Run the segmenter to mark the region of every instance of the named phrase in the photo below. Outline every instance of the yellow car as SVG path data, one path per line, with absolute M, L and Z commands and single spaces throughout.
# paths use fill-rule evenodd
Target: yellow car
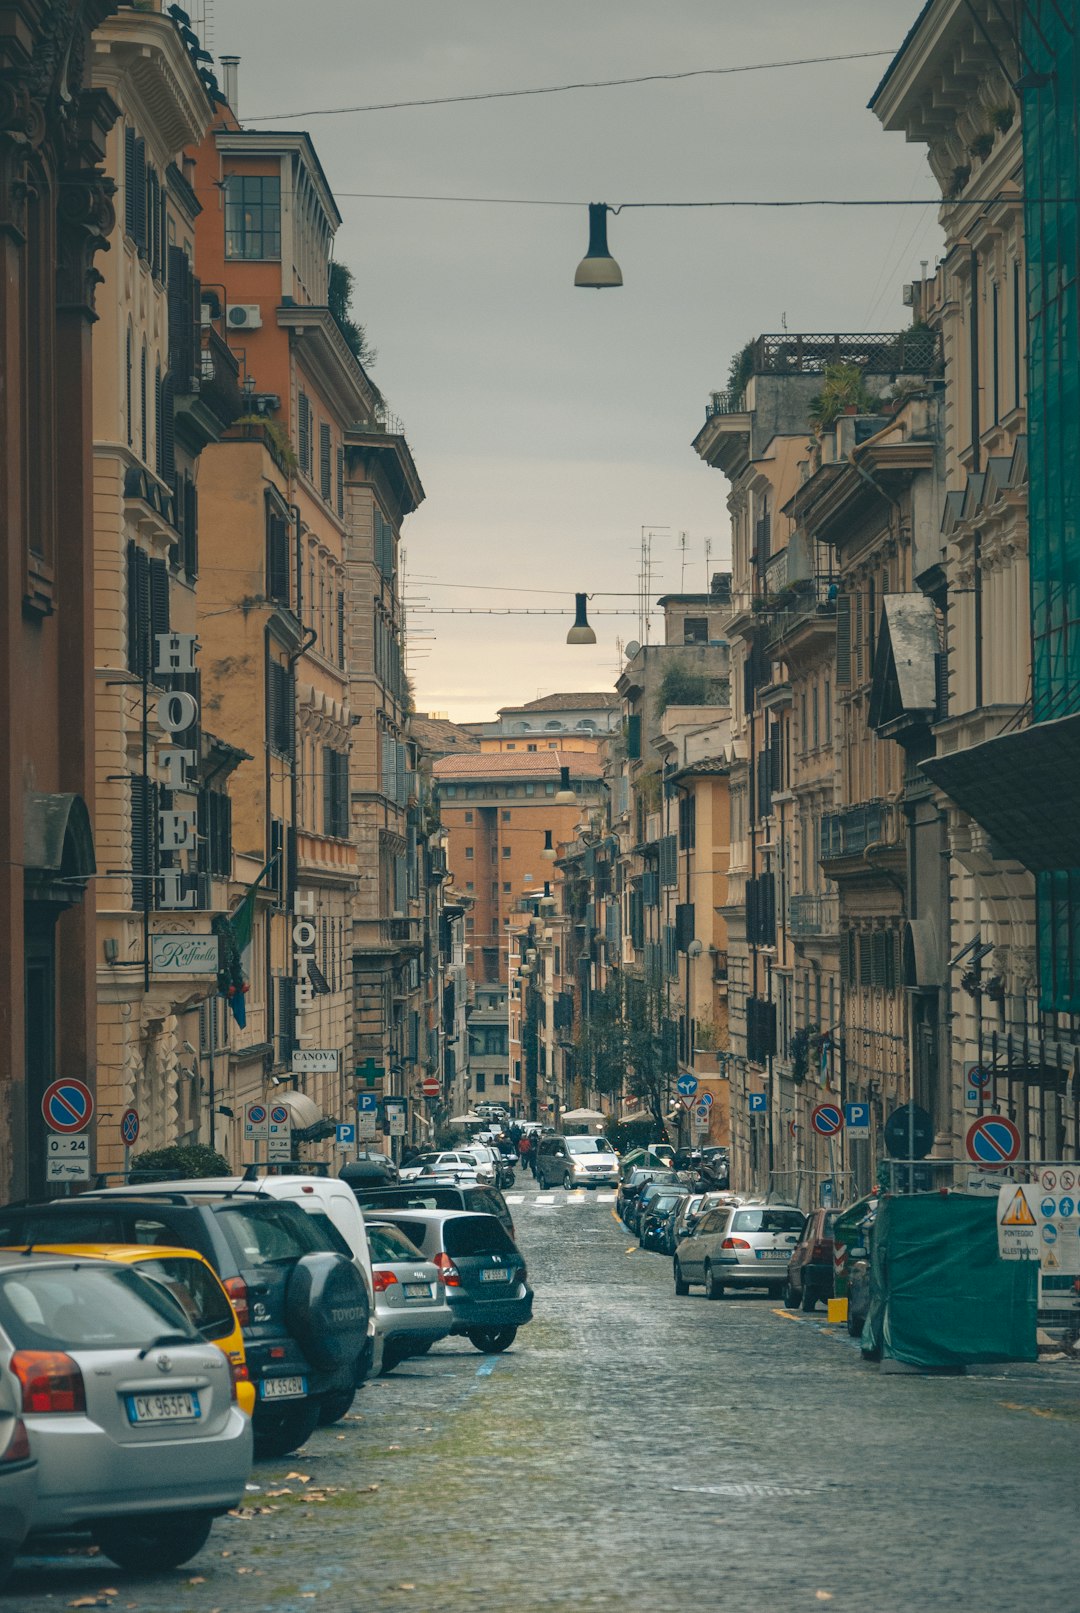
M 248 1375 L 242 1332 L 230 1300 L 215 1272 L 202 1255 L 190 1249 L 153 1245 L 122 1245 L 92 1244 L 80 1245 L 34 1244 L 34 1253 L 53 1253 L 108 1260 L 138 1267 L 142 1273 L 164 1285 L 202 1336 L 221 1350 L 229 1361 L 238 1407 L 250 1418 L 254 1410 L 256 1390 Z

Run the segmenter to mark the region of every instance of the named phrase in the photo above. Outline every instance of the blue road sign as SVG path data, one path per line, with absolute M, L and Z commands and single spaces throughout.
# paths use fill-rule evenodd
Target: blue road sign
M 967 1131 L 966 1144 L 967 1156 L 978 1164 L 996 1166 L 1008 1163 L 1020 1156 L 1021 1136 L 1015 1124 L 1007 1117 L 995 1114 L 980 1116 Z
M 748 1109 L 750 1114 L 762 1114 L 767 1113 L 768 1107 L 768 1096 L 766 1092 L 748 1094 Z
M 140 1129 L 140 1121 L 138 1113 L 135 1109 L 129 1108 L 124 1112 L 121 1122 L 122 1137 L 125 1145 L 131 1147 L 137 1140 Z
M 1057 1207 L 1056 1202 L 1052 1197 L 1047 1197 L 1042 1200 L 1040 1204 L 1040 1212 L 1044 1218 L 1049 1219 L 1053 1217 Z
M 339 1146 L 351 1146 L 355 1144 L 356 1138 L 356 1128 L 354 1123 L 339 1123 L 336 1128 L 336 1140 Z
M 378 1100 L 377 1095 L 373 1093 L 362 1092 L 357 1095 L 357 1108 L 359 1113 L 366 1114 L 378 1114 Z
M 688 1073 L 682 1073 L 675 1084 L 681 1096 L 689 1098 L 694 1096 L 698 1088 L 699 1083 L 696 1077 Z
M 1058 1228 L 1052 1223 L 1048 1222 L 1043 1225 L 1041 1232 L 1042 1241 L 1049 1245 L 1053 1245 L 1057 1240 L 1058 1234 Z
M 822 1103 L 815 1107 L 811 1115 L 811 1125 L 816 1132 L 824 1136 L 831 1136 L 839 1133 L 844 1124 L 844 1117 L 839 1105 L 832 1103 Z
M 46 1089 L 42 1099 L 42 1111 L 49 1128 L 58 1133 L 73 1134 L 85 1129 L 91 1120 L 94 1110 L 94 1100 L 89 1088 L 80 1080 L 73 1078 L 64 1078 L 52 1082 Z
M 1058 1208 L 1058 1212 L 1062 1218 L 1068 1218 L 1073 1215 L 1075 1208 L 1075 1202 L 1073 1198 L 1067 1196 L 1061 1198 Z
M 861 1102 L 852 1102 L 844 1104 L 844 1118 L 849 1137 L 856 1139 L 870 1137 L 870 1104 Z

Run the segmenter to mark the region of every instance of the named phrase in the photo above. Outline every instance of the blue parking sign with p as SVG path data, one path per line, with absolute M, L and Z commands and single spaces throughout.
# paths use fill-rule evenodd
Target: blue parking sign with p
M 863 1102 L 853 1102 L 844 1104 L 845 1124 L 849 1138 L 868 1138 L 870 1134 L 870 1104 Z
M 768 1096 L 766 1092 L 748 1094 L 748 1110 L 750 1114 L 763 1114 L 767 1112 L 768 1106 Z
M 336 1128 L 336 1140 L 339 1146 L 351 1146 L 355 1144 L 356 1138 L 356 1128 L 354 1123 L 339 1123 Z
M 362 1092 L 357 1095 L 357 1108 L 359 1113 L 378 1114 L 378 1096 L 374 1093 Z

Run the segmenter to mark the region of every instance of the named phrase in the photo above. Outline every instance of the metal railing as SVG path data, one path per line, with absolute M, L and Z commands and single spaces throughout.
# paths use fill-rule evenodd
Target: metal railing
M 821 861 L 862 854 L 868 846 L 879 843 L 895 844 L 900 842 L 899 821 L 894 807 L 885 802 L 875 801 L 823 814 L 821 822 Z
M 822 894 L 803 893 L 791 895 L 789 903 L 788 922 L 788 932 L 795 939 L 814 936 L 837 934 L 839 929 L 839 900 L 836 891 Z

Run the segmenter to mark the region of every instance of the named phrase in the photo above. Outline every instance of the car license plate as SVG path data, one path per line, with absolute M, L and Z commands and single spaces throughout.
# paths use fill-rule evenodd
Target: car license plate
M 404 1293 L 406 1300 L 415 1299 L 427 1299 L 431 1298 L 431 1291 L 430 1284 L 404 1284 Z
M 773 1260 L 789 1260 L 791 1251 L 787 1249 L 782 1249 L 774 1248 L 772 1249 L 758 1249 L 757 1253 L 758 1259 Z
M 481 1280 L 487 1282 L 505 1282 L 510 1280 L 510 1271 L 500 1268 L 484 1268 L 481 1273 Z
M 184 1420 L 197 1420 L 200 1416 L 200 1408 L 197 1394 L 193 1392 L 173 1392 L 171 1393 L 137 1394 L 127 1396 L 129 1422 L 133 1424 Z
M 306 1379 L 301 1376 L 284 1376 L 263 1379 L 260 1386 L 260 1395 L 263 1400 L 302 1397 L 306 1392 Z

